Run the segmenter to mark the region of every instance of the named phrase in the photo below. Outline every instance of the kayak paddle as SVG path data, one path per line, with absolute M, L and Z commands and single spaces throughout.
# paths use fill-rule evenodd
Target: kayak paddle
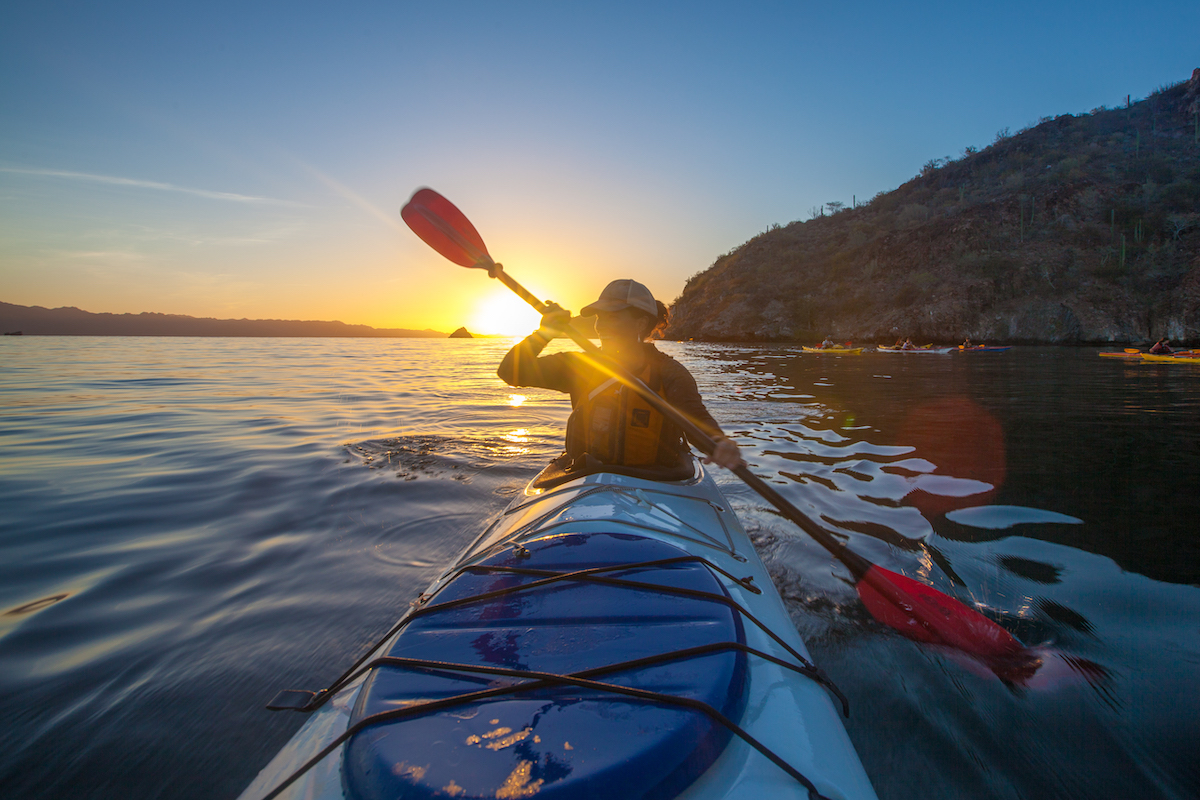
M 879 566 L 849 549 L 742 464 L 731 470 L 751 488 L 802 529 L 849 569 L 861 600 L 875 619 L 916 641 L 950 647 L 989 660 L 997 674 L 1013 674 L 1014 663 L 1036 671 L 1035 656 L 1002 627 L 970 607 L 929 586 Z M 543 315 L 552 310 L 507 274 L 489 255 L 483 241 L 471 222 L 451 203 L 431 188 L 420 188 L 401 211 L 402 218 L 420 238 L 449 260 L 464 267 L 485 269 Z M 610 373 L 684 430 L 687 436 L 704 454 L 711 454 L 716 443 L 689 418 L 631 374 L 617 366 Z M 569 326 L 562 331 L 590 356 L 601 356 L 601 351 L 587 338 Z

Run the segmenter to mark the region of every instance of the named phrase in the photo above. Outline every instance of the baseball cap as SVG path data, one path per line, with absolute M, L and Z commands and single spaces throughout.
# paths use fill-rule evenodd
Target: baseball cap
M 580 316 L 591 316 L 601 312 L 611 312 L 630 307 L 634 307 L 654 317 L 658 317 L 658 309 L 656 301 L 649 289 L 644 285 L 631 279 L 619 279 L 608 284 L 602 292 L 598 300 L 584 307 L 580 312 Z

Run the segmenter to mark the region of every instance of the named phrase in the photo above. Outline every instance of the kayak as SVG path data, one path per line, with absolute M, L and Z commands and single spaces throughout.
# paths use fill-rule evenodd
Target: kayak
M 834 347 L 828 348 L 812 347 L 802 346 L 803 352 L 825 354 L 857 355 L 862 353 L 863 347 L 853 348 L 846 348 Z
M 1184 354 L 1147 354 L 1141 355 L 1141 360 L 1151 362 L 1176 363 L 1200 363 L 1200 355 Z
M 240 796 L 244 798 L 481 798 L 676 797 L 694 800 L 777 797 L 875 798 L 875 794 L 838 714 L 847 710 L 841 694 L 813 664 L 760 558 L 717 486 L 697 463 L 689 479 L 657 481 L 605 472 L 573 477 L 544 470 L 415 602 L 379 644 L 325 691 L 280 693 L 268 708 L 308 711 L 308 721 Z
M 957 348 L 951 347 L 940 347 L 936 348 L 932 347 L 905 349 L 893 347 L 879 346 L 877 349 L 882 352 L 910 354 L 946 354 L 951 352 Z
M 1182 350 L 1167 354 L 1156 354 L 1127 350 L 1123 352 L 1111 352 L 1105 351 L 1099 352 L 1100 357 L 1115 358 L 1122 358 L 1136 360 L 1172 362 L 1173 361 L 1191 361 L 1200 358 L 1200 352 L 1192 350 Z
M 1005 351 L 1011 349 L 1011 346 L 979 346 L 965 347 L 961 345 L 957 348 L 959 352 L 996 352 Z

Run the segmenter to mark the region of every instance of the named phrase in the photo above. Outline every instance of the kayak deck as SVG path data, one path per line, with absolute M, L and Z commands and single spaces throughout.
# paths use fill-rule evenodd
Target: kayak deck
M 720 798 L 804 795 L 807 788 L 829 798 L 875 797 L 831 699 L 831 686 L 814 666 L 760 560 L 716 485 L 699 468 L 690 481 L 661 483 L 607 473 L 589 475 L 549 490 L 528 487 L 417 602 L 361 669 L 334 693 L 242 797 L 260 797 L 323 749 L 326 755 L 282 796 L 329 797 L 405 797 L 590 796 Z
M 365 684 L 350 724 L 376 717 L 381 721 L 348 740 L 343 774 L 350 796 L 368 798 L 453 796 L 490 799 L 507 788 L 548 798 L 575 797 L 600 784 L 614 797 L 675 795 L 707 769 L 733 733 L 718 720 L 738 718 L 744 709 L 748 659 L 741 617 L 721 601 L 729 596 L 705 565 L 676 546 L 627 533 L 563 533 L 504 550 L 463 569 L 405 629 Z M 387 716 L 396 709 L 440 700 L 442 712 L 420 718 Z M 697 714 L 693 702 L 703 703 L 718 714 Z M 420 769 L 395 770 L 397 764 L 422 765 Z

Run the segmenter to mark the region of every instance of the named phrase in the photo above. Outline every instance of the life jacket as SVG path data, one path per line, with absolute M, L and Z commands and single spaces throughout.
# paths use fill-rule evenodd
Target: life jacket
M 679 461 L 682 438 L 677 426 L 668 420 L 635 392 L 615 378 L 608 378 L 593 388 L 579 401 L 568 422 L 567 449 L 573 455 L 588 453 L 605 464 L 634 467 L 675 465 Z M 660 394 L 662 387 L 661 367 L 652 357 L 637 377 L 653 391 Z

